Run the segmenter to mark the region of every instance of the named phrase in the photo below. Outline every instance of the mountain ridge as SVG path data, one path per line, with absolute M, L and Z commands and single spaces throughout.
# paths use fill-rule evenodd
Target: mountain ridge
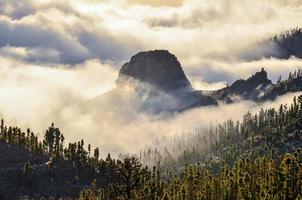
M 140 52 L 135 55 L 121 67 L 116 83 L 116 87 L 109 93 L 107 93 L 106 98 L 111 95 L 115 96 L 117 98 L 121 98 L 129 92 L 129 88 L 131 88 L 131 93 L 135 100 L 136 106 L 141 111 L 146 111 L 155 114 L 163 112 L 170 112 L 181 111 L 201 106 L 213 105 L 217 105 L 216 100 L 209 96 L 205 95 L 200 91 L 194 89 L 185 74 L 180 64 L 175 55 L 171 54 L 168 50 L 152 50 L 150 51 Z
M 156 103 L 167 101 L 167 99 L 160 99 L 161 94 L 169 94 L 177 103 L 173 106 L 166 109 L 162 107 L 154 113 L 157 113 L 163 111 L 181 111 L 196 107 L 214 105 L 218 105 L 218 102 L 228 103 L 232 103 L 239 100 L 249 100 L 257 102 L 261 102 L 274 99 L 288 92 L 302 91 L 302 84 L 300 72 L 295 72 L 291 79 L 300 79 L 295 81 L 290 81 L 284 82 L 285 85 L 289 83 L 293 85 L 287 87 L 283 85 L 283 89 L 280 89 L 280 85 L 272 83 L 271 79 L 268 79 L 268 75 L 264 68 L 254 74 L 245 80 L 239 79 L 229 86 L 209 92 L 195 90 L 186 76 L 176 56 L 172 54 L 167 50 L 152 50 L 150 51 L 140 52 L 135 55 L 121 67 L 117 81 L 117 89 L 123 88 L 126 85 L 131 85 L 138 96 L 148 97 L 141 100 L 145 106 L 151 98 L 152 106 L 157 107 Z
M 257 72 L 247 79 L 246 80 L 240 79 L 236 80 L 232 85 L 212 92 L 211 96 L 216 99 L 220 101 L 223 101 L 227 103 L 231 103 L 235 100 L 231 98 L 234 96 L 238 96 L 246 100 L 259 101 L 259 100 L 267 88 L 272 85 L 272 81 L 268 79 L 267 74 L 267 72 L 262 67 L 261 71 Z
M 102 110 L 103 114 L 108 112 L 117 114 L 117 116 L 132 114 L 131 116 L 135 118 L 137 112 L 142 113 L 155 114 L 180 112 L 199 107 L 210 106 L 215 106 L 222 103 L 228 104 L 243 100 L 247 100 L 257 102 L 262 102 L 274 99 L 289 92 L 293 92 L 302 91 L 302 74 L 300 70 L 292 74 L 290 80 L 286 80 L 281 83 L 273 83 L 268 77 L 268 75 L 264 68 L 254 74 L 246 79 L 239 79 L 229 86 L 213 91 L 207 91 L 195 90 L 186 76 L 179 61 L 176 56 L 172 54 L 167 50 L 152 50 L 150 51 L 140 52 L 135 55 L 121 67 L 116 83 L 116 87 L 104 94 L 87 101 L 84 107 L 92 111 L 97 107 L 101 109 L 111 107 L 110 111 Z

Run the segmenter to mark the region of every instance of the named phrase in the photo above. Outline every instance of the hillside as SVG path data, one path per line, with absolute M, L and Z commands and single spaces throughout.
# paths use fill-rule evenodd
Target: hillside
M 26 133 L 16 127 L 6 127 L 3 120 L 2 121 L 0 136 L 0 195 L 1 199 L 10 200 L 15 200 L 22 196 L 27 195 L 35 199 L 39 199 L 42 197 L 52 196 L 56 198 L 63 197 L 74 197 L 78 196 L 79 192 L 85 188 L 89 187 L 94 179 L 97 178 L 96 186 L 105 186 L 112 182 L 118 181 L 118 178 L 113 177 L 107 170 L 107 166 L 109 166 L 108 171 L 116 165 L 116 161 L 110 158 L 109 154 L 106 160 L 98 160 L 99 152 L 98 148 L 94 149 L 92 156 L 89 144 L 88 150 L 84 149 L 84 144 L 83 140 L 76 143 L 69 143 L 67 146 L 63 147 L 64 136 L 60 132 L 58 128 L 55 128 L 53 124 L 45 131 L 45 138 L 42 140 L 38 139 L 35 134 L 28 129 Z
M 211 97 L 203 94 L 202 92 L 194 89 L 184 73 L 180 64 L 175 55 L 166 50 L 154 50 L 152 51 L 140 52 L 133 56 L 130 61 L 124 64 L 119 71 L 119 75 L 116 81 L 116 88 L 113 89 L 105 94 L 89 100 L 85 105 L 88 109 L 92 111 L 96 109 L 95 107 L 108 107 L 108 102 L 113 102 L 112 109 L 118 113 L 122 112 L 128 108 L 134 108 L 138 111 L 150 114 L 159 114 L 163 112 L 179 112 L 193 108 L 202 106 L 217 105 L 217 101 Z
M 92 0 L 0 0 L 0 200 L 302 200 L 302 0 Z
M 20 196 L 28 195 L 37 199 L 42 196 L 73 197 L 80 195 L 81 200 L 88 198 L 93 199 L 146 199 L 165 198 L 180 199 L 182 195 L 196 198 L 201 195 L 208 199 L 216 199 L 212 192 L 220 191 L 216 195 L 228 199 L 236 199 L 243 195 L 239 192 L 244 188 L 252 193 L 250 198 L 259 198 L 263 195 L 271 197 L 277 194 L 278 198 L 293 199 L 301 194 L 302 162 L 301 157 L 302 135 L 302 96 L 295 98 L 290 106 L 280 105 L 279 109 L 260 110 L 258 114 L 247 113 L 241 122 L 235 122 L 231 120 L 211 128 L 207 131 L 191 134 L 190 139 L 179 138 L 179 140 L 171 140 L 173 146 L 149 150 L 138 155 L 139 160 L 133 157 L 126 156 L 120 160 L 112 159 L 109 154 L 106 159 L 99 159 L 99 149 L 92 150 L 89 144 L 85 149 L 83 141 L 62 146 L 62 142 L 64 137 L 60 131 L 52 125 L 47 129 L 43 140 L 38 139 L 30 130 L 27 135 L 18 128 L 7 127 L 2 123 L 0 147 L 2 151 L 1 155 L 1 194 L 4 199 L 16 199 Z M 250 178 L 262 180 L 262 183 L 269 184 L 265 176 L 269 176 L 276 184 L 266 188 L 259 182 L 249 182 Z M 157 163 L 153 170 L 143 167 L 143 163 L 149 163 Z M 251 177 L 243 179 L 247 173 Z M 189 184 L 189 180 L 194 180 L 194 184 Z M 228 187 L 220 186 L 225 183 Z M 178 186 L 182 190 L 175 190 Z M 205 189 L 211 186 L 211 190 Z M 242 181 L 246 182 L 244 187 Z M 175 154 L 175 150 L 180 153 Z M 233 175 L 236 179 L 232 179 Z
M 250 100 L 256 102 L 263 102 L 271 100 L 274 100 L 279 97 L 288 93 L 302 91 L 302 79 L 301 70 L 296 71 L 292 73 L 290 71 L 288 78 L 282 81 L 280 80 L 276 83 L 272 83 L 272 81 L 267 78 L 267 72 L 262 67 L 261 71 L 257 72 L 246 80 L 240 79 L 236 81 L 231 85 L 221 89 L 214 91 L 210 92 L 210 96 L 218 101 L 226 103 L 232 103 L 235 101 L 246 100 Z
M 145 150 L 140 153 L 140 159 L 145 163 L 152 163 L 158 167 L 153 170 L 154 175 L 150 182 L 132 191 L 133 199 L 154 199 L 158 198 L 169 199 L 262 199 L 299 199 L 301 195 L 302 163 L 302 125 L 302 96 L 295 97 L 290 105 L 281 105 L 277 111 L 273 108 L 266 110 L 261 109 L 258 113 L 247 113 L 240 122 L 229 120 L 224 123 L 212 126 L 207 130 L 202 130 L 191 133 L 187 133 L 178 139 L 172 138 L 166 139 L 170 145 Z M 105 193 L 92 192 L 94 198 L 106 199 L 107 195 L 115 194 L 111 190 L 105 188 Z M 116 198 L 128 199 L 125 193 L 120 193 Z M 83 198 L 92 191 L 86 190 L 81 193 Z
M 240 122 L 229 120 L 222 124 L 210 125 L 209 129 L 202 129 L 188 135 L 172 138 L 158 138 L 164 145 L 160 145 L 152 149 L 143 150 L 137 155 L 122 155 L 119 159 L 111 158 L 109 153 L 107 157 L 101 158 L 99 148 L 92 149 L 90 144 L 85 144 L 83 140 L 74 143 L 64 144 L 65 139 L 63 134 L 53 123 L 44 133 L 43 138 L 39 138 L 29 129 L 24 131 L 17 127 L 8 127 L 1 120 L 0 139 L 0 197 L 4 199 L 13 200 L 25 195 L 38 199 L 42 197 L 68 197 L 84 199 L 91 195 L 97 195 L 101 199 L 178 199 L 181 195 L 185 195 L 184 199 L 189 198 L 188 191 L 193 189 L 185 182 L 193 173 L 196 181 L 205 181 L 211 187 L 216 187 L 213 191 L 204 189 L 201 183 L 194 186 L 202 187 L 191 194 L 196 198 L 200 195 L 205 195 L 205 199 L 216 199 L 212 196 L 214 191 L 224 191 L 216 195 L 228 199 L 239 198 L 241 183 L 227 178 L 228 184 L 232 183 L 237 186 L 225 188 L 212 184 L 220 182 L 223 170 L 236 170 L 236 162 L 245 165 L 258 165 L 261 160 L 266 160 L 270 163 L 283 163 L 290 156 L 296 166 L 301 166 L 301 162 L 296 155 L 301 153 L 302 139 L 301 135 L 302 119 L 302 95 L 295 98 L 290 106 L 280 105 L 279 110 L 272 109 L 262 110 L 257 113 L 247 113 Z M 83 106 L 83 110 L 89 109 L 105 108 L 110 107 L 103 112 L 111 118 L 114 112 L 117 116 L 125 115 L 131 120 L 132 115 L 136 118 L 137 111 L 154 115 L 163 112 L 172 112 L 176 115 L 182 111 L 202 106 L 214 105 L 218 103 L 234 103 L 240 100 L 248 100 L 260 103 L 275 99 L 285 94 L 302 90 L 301 70 L 290 73 L 288 79 L 274 83 L 268 79 L 267 72 L 263 69 L 245 80 L 241 79 L 226 87 L 208 94 L 209 96 L 204 95 L 202 91 L 196 91 L 192 87 L 175 56 L 164 50 L 158 50 L 139 53 L 131 58 L 129 62 L 122 66 L 117 82 L 117 87 L 106 94 L 89 101 Z M 298 191 L 301 175 L 295 175 L 295 179 L 281 181 L 272 189 L 280 191 L 281 196 L 289 200 L 302 194 Z M 242 169 L 253 177 L 258 177 L 263 171 L 256 169 Z M 253 198 L 263 195 L 260 189 L 245 188 L 254 194 Z M 294 193 L 281 189 L 282 184 L 289 184 Z M 175 192 L 175 187 L 180 187 L 186 194 Z M 211 175 L 198 178 L 196 173 L 205 173 Z M 249 187 L 261 187 L 258 183 L 252 182 Z M 177 185 L 170 184 L 176 175 Z M 273 194 L 271 190 L 266 190 L 269 195 Z M 281 171 L 281 165 L 274 171 Z M 108 102 L 114 105 L 105 106 Z M 138 109 L 132 112 L 131 108 Z M 235 176 L 241 177 L 241 173 Z M 148 169 L 154 166 L 153 170 Z M 231 193 L 236 194 L 235 198 Z M 297 173 L 301 173 L 297 168 Z
M 275 83 L 268 79 L 268 75 L 264 68 L 254 74 L 245 80 L 239 79 L 229 86 L 215 91 L 200 91 L 193 88 L 182 69 L 180 64 L 174 55 L 165 50 L 155 50 L 153 51 L 140 52 L 132 57 L 129 62 L 125 63 L 121 68 L 116 82 L 117 84 L 115 88 L 103 95 L 94 98 L 87 101 L 84 107 L 93 112 L 96 108 L 108 107 L 108 101 L 112 110 L 119 115 L 123 115 L 123 112 L 129 113 L 128 108 L 134 108 L 138 111 L 153 115 L 168 112 L 172 113 L 185 111 L 193 108 L 207 106 L 214 106 L 220 103 L 231 103 L 242 100 L 248 100 L 256 102 L 262 102 L 275 99 L 280 96 L 292 92 L 302 91 L 301 84 L 301 70 L 292 72 L 289 79 Z
M 226 86 L 228 87 L 215 91 L 213 91 L 211 96 L 216 99 L 220 101 L 223 101 L 227 103 L 232 103 L 236 97 L 245 100 L 259 101 L 261 97 L 266 91 L 268 87 L 273 85 L 271 81 L 267 77 L 267 72 L 262 68 L 260 72 L 256 72 L 255 75 L 252 76 L 245 80 L 240 79 L 234 82 L 231 86 Z
M 278 58 L 285 59 L 287 59 L 292 56 L 302 59 L 302 48 L 300 44 L 302 43 L 302 28 L 296 28 L 281 34 L 270 39 L 268 42 L 272 42 L 276 45 L 276 49 L 278 53 L 279 54 L 275 56 Z
M 242 50 L 238 53 L 240 58 L 246 60 L 250 61 L 255 60 L 260 60 L 266 58 L 273 58 L 285 60 L 289 59 L 293 57 L 300 59 L 302 59 L 302 49 L 301 45 L 302 41 L 302 28 L 298 27 L 298 28 L 291 29 L 287 31 L 266 38 L 260 41 L 256 41 L 255 43 L 251 44 Z

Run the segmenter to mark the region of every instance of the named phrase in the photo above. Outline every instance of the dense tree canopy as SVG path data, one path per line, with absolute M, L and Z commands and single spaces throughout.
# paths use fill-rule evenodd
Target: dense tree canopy
M 66 182 L 71 182 L 83 189 L 78 198 L 84 200 L 142 199 L 159 200 L 234 199 L 301 199 L 302 193 L 302 96 L 294 98 L 290 105 L 280 105 L 278 109 L 261 109 L 257 114 L 248 112 L 241 121 L 228 120 L 222 124 L 210 125 L 208 129 L 201 129 L 189 134 L 184 134 L 179 138 L 163 138 L 168 145 L 142 151 L 136 156 L 123 156 L 119 159 L 115 159 L 109 154 L 104 158 L 100 157 L 100 148 L 92 149 L 90 144 L 86 145 L 84 140 L 64 145 L 64 135 L 53 123 L 45 132 L 42 141 L 29 128 L 25 132 L 17 127 L 6 126 L 2 118 L 0 125 L 0 142 L 7 145 L 11 148 L 22 149 L 31 154 L 47 156 L 47 163 L 33 164 L 26 159 L 18 174 L 20 187 L 25 187 L 27 191 L 35 191 L 37 171 L 43 171 L 44 165 L 48 175 L 45 179 L 50 184 L 54 184 L 57 179 L 62 178 Z M 301 72 L 295 72 L 289 76 L 288 82 L 295 77 L 300 76 Z M 10 173 L 15 169 L 6 168 Z M 35 192 L 28 192 L 27 195 L 31 195 Z M 91 183 L 91 187 L 87 187 L 87 183 Z M 71 176 L 71 179 L 63 177 Z

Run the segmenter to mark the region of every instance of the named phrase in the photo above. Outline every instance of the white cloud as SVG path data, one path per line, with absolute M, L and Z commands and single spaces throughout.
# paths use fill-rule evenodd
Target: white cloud
M 81 0 L 60 2 L 51 0 L 16 0 L 10 1 L 0 0 L 0 64 L 0 105 L 3 115 L 13 123 L 24 127 L 29 126 L 41 132 L 53 121 L 59 125 L 70 140 L 84 138 L 96 145 L 100 145 L 104 151 L 126 151 L 132 152 L 143 146 L 163 132 L 172 134 L 205 125 L 203 122 L 214 121 L 222 115 L 228 117 L 238 118 L 250 108 L 258 109 L 258 106 L 248 102 L 215 108 L 206 108 L 196 109 L 167 118 L 162 116 L 153 118 L 135 111 L 130 95 L 128 104 L 113 98 L 93 105 L 95 110 L 85 110 L 86 99 L 97 96 L 114 87 L 118 67 L 138 51 L 153 49 L 167 49 L 177 56 L 194 87 L 205 90 L 218 88 L 239 78 L 245 78 L 263 67 L 268 71 L 270 77 L 275 80 L 280 74 L 284 76 L 289 72 L 302 66 L 302 60 L 295 58 L 280 60 L 272 58 L 254 60 L 255 57 L 259 58 L 263 53 L 270 52 L 272 48 L 260 48 L 251 52 L 246 51 L 254 44 L 281 32 L 302 24 L 302 6 L 299 0 L 284 1 L 280 0 L 244 0 L 240 1 L 232 0 L 187 0 L 176 6 L 152 6 L 144 4 L 131 3 L 121 0 L 106 1 L 90 0 Z M 271 102 L 262 106 L 270 106 Z
M 55 120 L 60 117 L 61 110 L 65 107 L 81 104 L 91 97 L 102 94 L 115 86 L 116 71 L 112 70 L 111 66 L 102 64 L 97 60 L 89 60 L 82 64 L 73 66 L 73 69 L 68 66 L 62 66 L 42 67 L 38 65 L 27 64 L 19 61 L 14 61 L 9 59 L 1 58 L 0 83 L 0 96 L 1 112 L 5 118 L 14 120 L 17 124 L 29 125 L 39 131 L 42 131 L 50 122 Z

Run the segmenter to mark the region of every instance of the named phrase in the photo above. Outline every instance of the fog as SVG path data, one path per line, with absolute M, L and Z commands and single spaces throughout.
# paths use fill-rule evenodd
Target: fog
M 12 1 L 0 1 L 0 30 L 2 34 L 0 41 L 0 113 L 9 124 L 31 129 L 41 135 L 53 121 L 61 129 L 68 141 L 75 141 L 83 138 L 94 146 L 100 146 L 104 156 L 107 152 L 120 153 L 134 153 L 145 146 L 152 143 L 158 136 L 164 134 L 173 135 L 208 126 L 210 122 L 223 121 L 230 118 L 239 119 L 249 110 L 256 112 L 262 107 L 267 108 L 291 101 L 294 94 L 289 94 L 274 101 L 259 105 L 252 102 L 243 102 L 215 107 L 198 108 L 179 113 L 161 113 L 154 115 L 138 110 L 138 101 L 134 97 L 131 89 L 105 94 L 114 88 L 119 69 L 135 52 L 153 49 L 167 49 L 177 57 L 194 88 L 204 90 L 212 90 L 221 88 L 237 79 L 248 77 L 263 67 L 274 82 L 280 74 L 284 79 L 289 72 L 302 67 L 302 60 L 294 57 L 284 60 L 262 56 L 276 53 L 273 45 L 257 45 L 274 35 L 298 26 L 302 24 L 302 6 L 300 1 L 267 0 L 243 1 L 228 0 L 216 1 L 191 0 L 179 1 L 138 1 L 114 0 L 110 1 L 88 0 L 65 1 L 61 4 L 56 1 L 16 0 Z M 120 93 L 124 97 L 119 99 Z
M 164 135 L 171 136 L 199 128 L 208 127 L 210 123 L 221 122 L 231 118 L 238 121 L 248 111 L 257 112 L 260 108 L 277 107 L 281 103 L 291 102 L 294 95 L 299 94 L 289 94 L 282 97 L 273 102 L 269 102 L 262 104 L 246 101 L 228 105 L 213 106 L 198 108 L 179 113 L 170 113 L 164 112 L 152 115 L 139 109 L 143 102 L 137 100 L 131 88 L 116 90 L 104 95 L 103 93 L 115 86 L 113 81 L 117 76 L 117 72 L 111 70 L 109 66 L 103 64 L 96 60 L 88 61 L 71 69 L 66 66 L 44 68 L 36 65 L 27 65 L 21 62 L 15 62 L 3 59 L 1 63 L 6 66 L 1 68 L 0 95 L 0 102 L 2 114 L 8 124 L 21 126 L 23 128 L 29 127 L 41 135 L 53 121 L 61 129 L 68 141 L 76 141 L 83 138 L 92 145 L 101 147 L 103 155 L 110 151 L 114 154 L 123 153 L 135 153 L 146 146 L 151 144 L 158 137 Z M 160 99 L 155 106 L 165 101 Z M 106 78 L 98 78 L 106 73 Z M 173 102 L 170 98 L 169 105 Z

